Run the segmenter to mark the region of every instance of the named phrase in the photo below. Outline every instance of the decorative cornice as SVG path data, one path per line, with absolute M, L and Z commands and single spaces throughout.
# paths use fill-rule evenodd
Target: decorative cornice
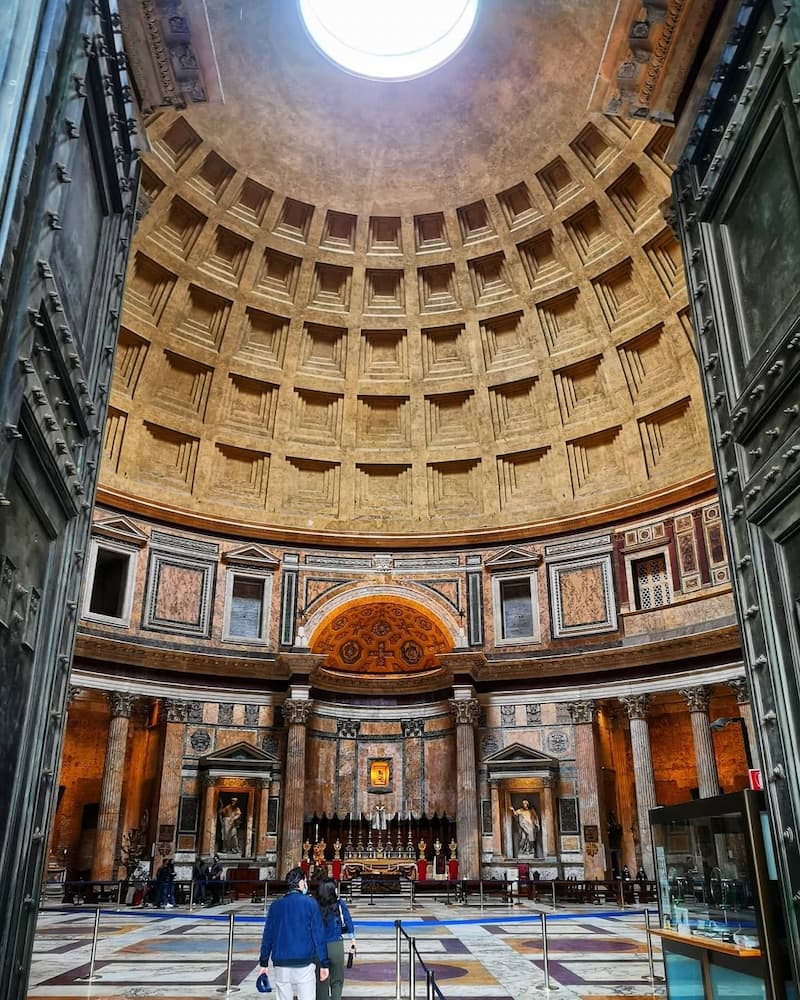
M 611 116 L 645 118 L 659 122 L 674 122 L 679 100 L 693 70 L 696 55 L 709 19 L 715 8 L 716 0 L 644 0 L 621 0 L 614 17 L 604 55 L 598 70 L 590 108 Z
M 693 478 L 618 504 L 570 516 L 547 519 L 512 528 L 489 528 L 478 530 L 431 532 L 423 534 L 385 534 L 373 532 L 330 532 L 273 526 L 216 517 L 161 503 L 101 486 L 97 493 L 98 503 L 117 510 L 132 513 L 178 527 L 190 528 L 216 535 L 222 532 L 238 538 L 263 540 L 274 544 L 283 543 L 314 546 L 330 545 L 342 548 L 368 549 L 422 549 L 465 544 L 483 545 L 522 542 L 591 529 L 629 520 L 685 502 L 716 494 L 716 481 L 712 471 Z
M 205 38 L 201 37 L 207 33 L 203 20 L 192 16 L 192 9 L 182 0 L 170 0 L 167 4 L 149 0 L 120 0 L 124 19 L 126 52 L 142 99 L 143 111 L 147 113 L 160 106 L 183 107 L 208 100 L 206 77 L 215 78 L 214 66 L 206 66 L 204 56 L 208 46 Z

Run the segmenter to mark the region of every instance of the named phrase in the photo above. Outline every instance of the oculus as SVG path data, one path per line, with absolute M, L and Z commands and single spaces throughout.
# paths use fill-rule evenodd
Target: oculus
M 403 0 L 399 3 L 382 0 L 299 0 L 299 7 L 304 24 L 315 45 L 338 66 L 355 75 L 382 80 L 405 80 L 428 73 L 448 60 L 460 49 L 469 35 L 477 16 L 478 0 Z

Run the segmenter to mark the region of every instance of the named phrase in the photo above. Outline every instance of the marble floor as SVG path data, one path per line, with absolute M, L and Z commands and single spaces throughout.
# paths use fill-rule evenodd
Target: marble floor
M 357 928 L 359 952 L 353 968 L 348 971 L 344 994 L 345 999 L 395 1000 L 395 918 L 400 918 L 446 999 L 525 1000 L 551 995 L 566 1000 L 608 1000 L 613 997 L 660 998 L 666 994 L 660 980 L 650 981 L 643 912 L 639 909 L 605 910 L 590 906 L 555 913 L 531 903 L 480 907 L 427 902 L 410 913 L 356 900 L 352 909 Z M 95 910 L 84 907 L 52 907 L 40 912 L 28 996 L 50 1000 L 143 998 L 170 1000 L 217 997 L 225 993 L 230 912 L 235 915 L 231 984 L 240 990 L 229 995 L 254 996 L 264 908 L 245 902 L 190 913 L 185 907 L 167 911 L 104 907 L 100 911 L 94 982 L 82 981 L 89 975 Z M 541 913 L 546 913 L 551 990 L 544 984 Z M 404 996 L 408 997 L 407 941 L 403 959 Z M 424 972 L 417 970 L 417 997 L 425 997 Z M 664 975 L 658 949 L 653 959 L 656 977 Z

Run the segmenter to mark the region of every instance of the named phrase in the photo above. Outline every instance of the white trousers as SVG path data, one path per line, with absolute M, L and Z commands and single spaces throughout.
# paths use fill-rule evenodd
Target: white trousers
M 275 988 L 277 1000 L 305 1000 L 316 1000 L 316 965 L 312 963 L 306 966 L 298 967 L 278 966 L 274 967 L 272 980 Z

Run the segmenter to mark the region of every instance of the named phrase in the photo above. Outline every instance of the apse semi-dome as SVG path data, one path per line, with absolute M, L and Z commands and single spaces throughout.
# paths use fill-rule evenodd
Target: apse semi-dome
M 477 0 L 438 0 L 433 4 L 425 0 L 404 0 L 400 3 L 365 0 L 299 0 L 300 11 L 309 34 L 323 53 L 348 72 L 362 76 L 386 80 L 404 80 L 430 72 L 455 54 L 468 37 L 476 18 L 478 6 Z

